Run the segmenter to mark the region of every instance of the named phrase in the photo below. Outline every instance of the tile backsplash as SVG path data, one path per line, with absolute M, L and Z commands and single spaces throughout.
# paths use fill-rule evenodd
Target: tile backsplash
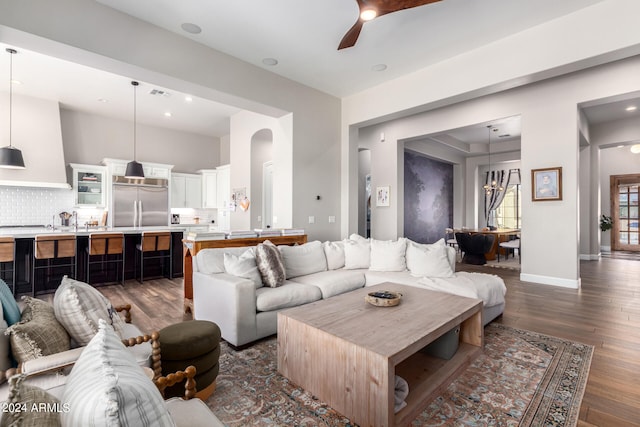
M 72 190 L 64 189 L 20 187 L 10 187 L 0 186 L 0 226 L 27 225 L 50 225 L 55 218 L 55 226 L 61 226 L 60 212 L 67 212 L 72 213 L 75 209 L 78 214 L 78 224 L 82 226 L 91 219 L 100 220 L 103 212 L 101 208 L 82 209 L 74 208 L 74 194 Z

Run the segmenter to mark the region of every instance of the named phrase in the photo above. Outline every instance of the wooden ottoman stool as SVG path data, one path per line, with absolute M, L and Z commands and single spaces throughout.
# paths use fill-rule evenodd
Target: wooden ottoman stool
M 195 396 L 205 401 L 214 391 L 216 386 L 215 381 L 219 371 L 219 364 L 221 331 L 217 324 L 209 321 L 199 320 L 192 320 L 174 324 L 159 330 L 159 339 L 162 358 L 162 371 L 163 375 L 182 370 L 191 365 L 196 366 L 196 374 L 195 378 L 197 392 Z M 184 387 L 181 383 L 165 389 L 165 398 L 180 396 L 184 395 Z

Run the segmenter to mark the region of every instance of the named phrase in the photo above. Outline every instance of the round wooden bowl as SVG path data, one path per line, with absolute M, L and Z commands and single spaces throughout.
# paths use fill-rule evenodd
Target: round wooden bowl
M 386 307 L 395 306 L 399 304 L 402 296 L 402 294 L 398 292 L 390 291 L 378 291 L 369 293 L 365 297 L 365 301 L 375 306 Z M 389 294 L 393 297 L 390 298 L 384 298 L 375 295 L 381 293 Z

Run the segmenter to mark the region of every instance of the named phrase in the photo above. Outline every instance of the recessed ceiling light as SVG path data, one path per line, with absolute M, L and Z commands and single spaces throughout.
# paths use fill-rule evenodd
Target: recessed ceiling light
M 11 83 L 16 85 L 20 85 L 24 84 L 22 82 L 18 80 L 13 79 L 12 78 Z
M 625 111 L 635 111 L 637 108 L 637 106 L 633 105 L 626 107 Z
M 377 71 L 377 72 L 386 70 L 387 69 L 387 65 L 385 64 L 377 64 L 371 67 L 372 71 Z
M 265 58 L 261 60 L 263 64 L 269 66 L 274 66 L 278 64 L 278 60 L 274 58 Z
M 184 23 L 180 26 L 184 31 L 189 33 L 192 34 L 198 34 L 202 32 L 202 31 L 201 27 L 195 24 L 191 23 Z
M 172 113 L 170 112 L 165 112 L 164 115 L 166 117 L 172 117 Z
M 194 99 L 190 96 L 185 96 L 185 102 L 192 102 L 193 100 Z
M 97 98 L 98 102 L 104 103 L 108 103 L 109 101 L 108 99 L 102 98 L 98 98 L 98 100 Z
M 630 149 L 631 153 L 638 154 L 640 153 L 640 144 L 636 144 L 632 146 L 631 147 Z
M 360 18 L 364 21 L 369 21 L 374 19 L 377 15 L 377 11 L 373 8 L 370 8 L 363 10 L 360 15 Z
M 615 148 L 623 148 L 626 146 L 622 145 L 619 145 Z

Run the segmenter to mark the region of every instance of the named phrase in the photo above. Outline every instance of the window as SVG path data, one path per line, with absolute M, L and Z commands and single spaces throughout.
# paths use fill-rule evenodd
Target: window
M 498 228 L 504 228 L 519 229 L 521 222 L 521 184 L 514 184 L 508 186 L 503 200 L 496 210 L 495 213 L 495 220 Z
M 638 223 L 639 219 L 638 204 L 638 184 L 627 185 L 623 184 L 618 186 L 618 194 L 617 225 L 617 235 L 618 241 L 616 247 L 621 249 L 634 250 L 633 246 L 639 245 L 639 230 Z

